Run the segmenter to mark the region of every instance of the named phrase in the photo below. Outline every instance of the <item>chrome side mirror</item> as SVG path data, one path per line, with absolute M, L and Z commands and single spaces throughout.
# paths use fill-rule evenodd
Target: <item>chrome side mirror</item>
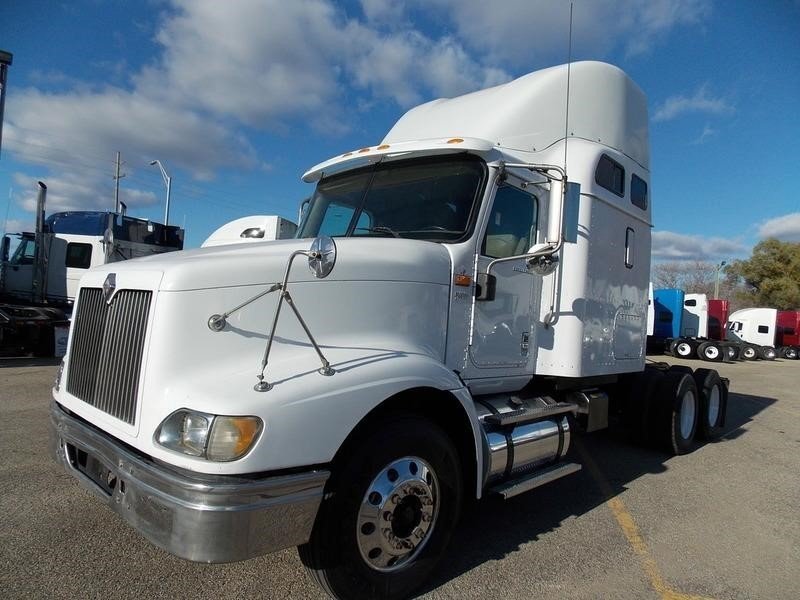
M 320 236 L 314 240 L 307 254 L 308 258 L 308 266 L 314 277 L 322 279 L 327 277 L 334 268 L 336 259 L 337 252 L 335 243 L 332 238 L 325 236 Z

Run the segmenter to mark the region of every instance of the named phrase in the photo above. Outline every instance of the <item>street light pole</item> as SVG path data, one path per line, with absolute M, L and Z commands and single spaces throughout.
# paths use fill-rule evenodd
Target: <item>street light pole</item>
M 166 188 L 166 205 L 165 210 L 164 225 L 168 225 L 170 203 L 171 191 L 171 178 L 166 172 L 164 168 L 159 160 L 154 160 L 150 162 L 150 166 L 158 166 L 165 182 Z
M 9 52 L 0 50 L 0 146 L 2 143 L 2 129 L 4 108 L 7 76 L 8 67 L 13 63 L 13 55 Z
M 719 292 L 719 280 L 721 269 L 727 264 L 726 261 L 721 261 L 716 270 L 716 276 L 715 285 L 714 298 L 718 300 Z

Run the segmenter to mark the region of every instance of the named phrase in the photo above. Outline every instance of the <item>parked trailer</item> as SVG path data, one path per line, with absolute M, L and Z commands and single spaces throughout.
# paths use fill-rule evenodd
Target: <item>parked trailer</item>
M 715 371 L 645 365 L 651 221 L 648 121 L 645 95 L 620 69 L 603 63 L 583 62 L 538 71 L 498 87 L 424 104 L 405 113 L 380 144 L 346 152 L 308 170 L 302 180 L 317 184 L 296 239 L 205 248 L 92 269 L 81 281 L 67 355 L 52 394 L 52 450 L 57 461 L 153 543 L 189 560 L 211 562 L 238 560 L 297 545 L 302 562 L 325 591 L 338 598 L 406 598 L 424 582 L 444 554 L 465 498 L 492 495 L 510 498 L 581 469 L 568 453 L 572 434 L 601 429 L 619 415 L 634 438 L 655 443 L 674 455 L 691 451 L 695 440 L 718 436 L 725 421 L 727 386 Z M 568 140 L 565 136 L 566 89 L 570 89 Z
M 800 311 L 780 311 L 770 308 L 749 308 L 737 311 L 730 315 L 727 325 L 727 330 L 730 337 L 739 341 L 743 344 L 758 348 L 758 352 L 770 354 L 772 358 L 778 357 L 797 359 L 800 353 Z
M 81 276 L 91 268 L 134 258 L 182 249 L 184 232 L 180 227 L 169 226 L 112 212 L 92 211 L 72 211 L 55 213 L 45 219 L 46 185 L 40 181 L 35 232 L 4 235 L 0 244 L 0 310 L 4 316 L 0 317 L 0 353 L 34 353 L 41 356 L 52 356 L 59 347 L 59 333 L 67 327 Z M 12 238 L 18 238 L 14 253 L 10 252 Z

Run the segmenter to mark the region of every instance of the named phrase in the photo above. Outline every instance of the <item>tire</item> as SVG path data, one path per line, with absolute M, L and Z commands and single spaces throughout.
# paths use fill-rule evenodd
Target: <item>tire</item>
M 766 346 L 762 346 L 764 347 L 759 348 L 758 352 L 761 359 L 771 361 L 776 359 L 777 354 L 774 348 Z
M 462 477 L 457 451 L 449 437 L 435 424 L 426 419 L 410 415 L 391 415 L 373 424 L 368 434 L 351 446 L 352 451 L 337 461 L 309 541 L 298 548 L 300 559 L 313 579 L 333 598 L 361 598 L 394 599 L 406 597 L 425 581 L 443 555 L 459 516 L 462 498 Z
M 651 414 L 659 388 L 664 377 L 664 371 L 653 369 L 646 369 L 633 378 L 624 398 L 622 419 L 628 438 L 633 442 L 640 444 L 648 443 L 651 439 L 651 434 L 649 424 L 652 419 Z
M 698 439 L 709 440 L 716 439 L 722 434 L 725 423 L 727 409 L 728 389 L 716 370 L 708 369 L 697 369 L 694 374 L 694 379 L 700 396 L 700 408 L 698 416 L 697 435 Z
M 784 354 L 785 358 L 793 360 L 798 360 L 800 357 L 800 352 L 797 347 L 786 347 Z
M 673 342 L 673 356 L 681 358 L 690 358 L 694 355 L 695 351 L 694 345 L 685 339 L 680 339 Z
M 738 351 L 736 347 L 732 346 L 723 346 L 723 349 L 726 354 L 726 362 L 732 362 L 738 359 Z
M 698 357 L 705 361 L 712 362 L 720 362 L 724 359 L 723 348 L 712 342 L 704 342 L 698 347 L 697 352 Z
M 693 377 L 685 373 L 674 371 L 666 374 L 659 388 L 651 427 L 653 438 L 664 450 L 673 455 L 685 454 L 691 451 L 697 426 L 699 407 L 699 395 L 696 383 Z
M 751 345 L 747 344 L 741 347 L 740 354 L 740 359 L 747 361 L 752 361 L 758 359 L 758 353 L 757 348 Z
M 732 356 L 731 360 L 735 361 L 742 360 L 743 360 L 741 354 L 741 347 L 738 345 L 731 345 L 733 346 L 729 346 L 729 348 L 732 352 Z

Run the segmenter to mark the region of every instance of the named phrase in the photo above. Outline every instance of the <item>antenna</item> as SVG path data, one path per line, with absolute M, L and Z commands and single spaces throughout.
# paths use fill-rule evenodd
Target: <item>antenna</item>
M 566 104 L 565 117 L 565 142 L 564 147 L 565 151 L 564 162 L 564 170 L 567 171 L 567 148 L 569 133 L 568 123 L 569 121 L 569 109 L 570 87 L 571 64 L 572 42 L 573 14 L 573 2 L 570 2 L 569 33 L 568 53 L 567 72 Z

